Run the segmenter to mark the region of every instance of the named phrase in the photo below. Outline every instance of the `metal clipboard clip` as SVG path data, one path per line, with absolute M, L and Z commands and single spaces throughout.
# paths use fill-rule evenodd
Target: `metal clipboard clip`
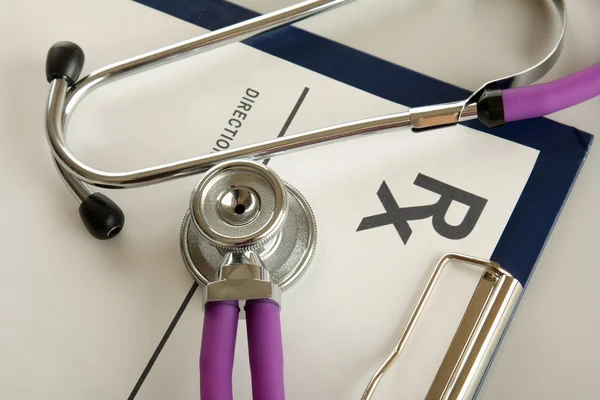
M 521 295 L 522 285 L 508 272 L 495 262 L 455 253 L 450 253 L 442 257 L 435 269 L 397 344 L 385 362 L 372 377 L 363 395 L 361 400 L 371 400 L 379 381 L 395 362 L 405 347 L 414 328 L 423 311 L 444 266 L 453 261 L 457 261 L 485 269 L 444 358 L 424 400 L 448 400 L 471 399 L 475 394 L 485 371 Z

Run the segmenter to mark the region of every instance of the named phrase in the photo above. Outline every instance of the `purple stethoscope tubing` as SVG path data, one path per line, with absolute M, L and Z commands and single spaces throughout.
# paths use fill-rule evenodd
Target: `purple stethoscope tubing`
M 253 400 L 285 400 L 283 368 L 283 349 L 279 306 L 274 300 L 248 300 L 245 307 L 246 315 L 249 355 L 252 383 Z M 201 400 L 233 400 L 232 378 L 239 312 L 238 301 L 220 301 L 206 303 L 200 358 L 200 386 Z
M 232 378 L 239 312 L 238 301 L 208 302 L 205 307 L 204 320 L 199 364 L 200 370 L 200 387 L 201 399 L 228 400 L 233 400 Z
M 544 116 L 573 106 L 586 101 L 600 94 L 600 62 L 580 71 L 552 82 L 516 88 L 502 90 L 502 98 L 504 106 L 504 116 L 505 122 L 509 122 Z

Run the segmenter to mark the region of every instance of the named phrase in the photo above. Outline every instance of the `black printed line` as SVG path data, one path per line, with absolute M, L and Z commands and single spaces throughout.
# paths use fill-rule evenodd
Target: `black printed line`
M 194 282 L 193 284 L 177 312 L 150 359 L 142 373 L 127 400 L 133 400 L 136 396 L 149 373 L 166 343 L 192 298 L 198 286 L 198 282 Z
M 277 138 L 284 136 L 297 114 L 307 95 L 310 89 L 307 87 L 305 87 L 291 112 L 283 126 Z M 270 162 L 270 157 L 262 162 L 266 165 Z
M 141 387 L 159 356 L 171 334 L 175 328 L 185 310 L 189 304 L 198 286 L 198 282 L 194 282 L 188 293 L 158 345 L 142 373 L 127 400 L 134 400 Z M 305 99 L 310 89 L 305 87 L 291 112 L 283 126 L 278 136 L 279 137 L 284 136 L 293 121 Z M 270 159 L 265 159 L 263 164 L 267 165 Z

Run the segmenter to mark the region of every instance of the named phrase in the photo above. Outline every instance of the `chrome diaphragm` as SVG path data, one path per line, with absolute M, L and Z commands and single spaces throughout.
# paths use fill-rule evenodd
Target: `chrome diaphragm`
M 205 285 L 218 279 L 217 273 L 225 260 L 246 259 L 249 252 L 258 257 L 274 282 L 284 291 L 300 278 L 310 263 L 316 246 L 316 223 L 311 209 L 304 197 L 294 188 L 281 180 L 272 170 L 260 163 L 244 160 L 233 160 L 215 166 L 205 174 L 192 193 L 189 209 L 185 216 L 181 230 L 180 244 L 184 260 L 193 277 L 200 283 Z

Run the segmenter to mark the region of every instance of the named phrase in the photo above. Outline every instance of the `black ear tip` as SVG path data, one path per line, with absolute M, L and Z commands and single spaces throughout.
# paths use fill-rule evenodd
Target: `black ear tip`
M 48 83 L 57 78 L 65 78 L 70 85 L 75 83 L 82 71 L 85 60 L 85 56 L 83 50 L 76 44 L 72 42 L 65 41 L 54 44 L 48 51 L 46 62 L 46 75 Z
M 98 239 L 103 240 L 111 239 L 119 234 L 123 227 L 125 221 L 124 214 L 120 208 L 111 200 L 106 196 L 101 193 L 94 193 L 81 203 L 79 210 L 80 216 L 84 224 L 92 236 Z

